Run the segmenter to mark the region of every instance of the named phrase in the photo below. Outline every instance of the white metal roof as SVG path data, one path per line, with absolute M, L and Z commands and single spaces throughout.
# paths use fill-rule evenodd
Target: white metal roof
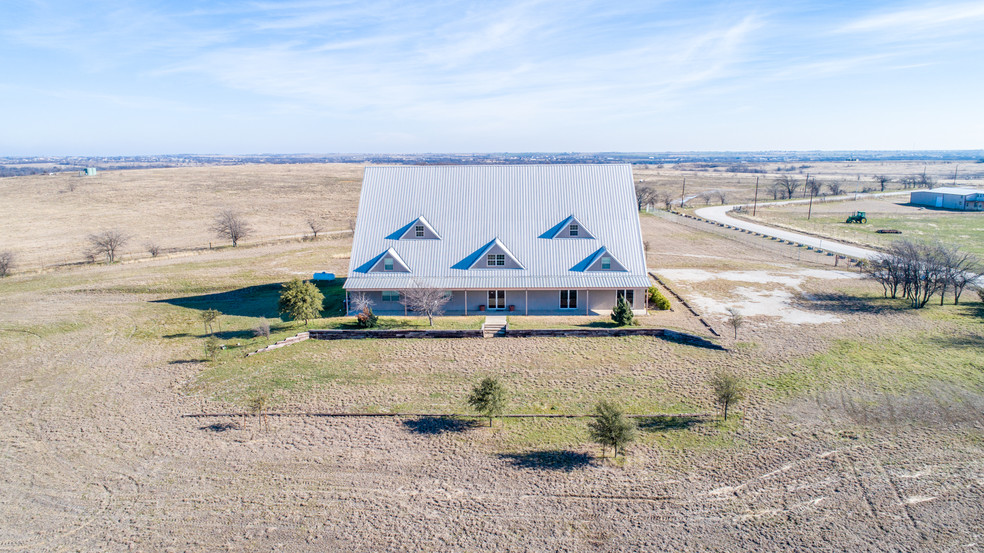
M 984 190 L 969 189 L 953 187 L 938 187 L 936 188 L 919 191 L 912 191 L 915 192 L 926 192 L 944 194 L 951 194 L 963 196 L 979 194 L 984 194 Z
M 408 166 L 366 167 L 348 275 L 346 289 L 396 289 L 406 287 L 416 280 L 427 286 L 449 289 L 519 288 L 621 288 L 649 286 L 630 165 Z M 471 258 L 496 239 L 512 254 L 524 269 L 465 269 L 474 262 Z M 395 240 L 392 234 L 423 215 L 441 240 Z M 409 273 L 366 272 L 366 265 L 391 247 L 410 269 Z M 625 271 L 583 271 L 583 262 L 603 247 L 625 267 Z M 590 230 L 593 238 L 576 240 L 551 238 L 557 226 L 572 216 Z

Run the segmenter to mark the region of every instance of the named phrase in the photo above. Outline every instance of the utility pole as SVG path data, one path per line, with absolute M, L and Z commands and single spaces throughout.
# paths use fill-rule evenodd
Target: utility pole
M 807 182 L 807 188 L 810 188 L 810 198 L 808 214 L 808 220 L 810 220 L 812 213 L 812 203 L 814 196 L 813 188 L 809 187 L 809 182 Z
M 804 187 L 804 196 L 802 197 L 806 198 L 807 194 L 807 189 L 809 186 L 810 179 L 810 175 L 811 174 L 807 173 L 805 182 Z
M 684 177 L 683 182 L 681 197 L 681 210 L 684 206 L 685 200 L 685 195 L 686 177 L 685 179 Z
M 759 184 L 759 177 L 756 177 L 756 181 L 754 197 L 753 204 L 753 218 L 756 214 L 757 203 L 757 199 Z
M 954 187 L 956 183 L 957 173 L 959 166 L 958 164 L 957 166 L 955 166 L 954 174 L 952 184 Z

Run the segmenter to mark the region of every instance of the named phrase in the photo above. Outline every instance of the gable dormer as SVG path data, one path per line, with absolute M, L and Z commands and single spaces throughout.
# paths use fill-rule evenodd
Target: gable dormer
M 584 272 L 623 272 L 627 271 L 624 265 L 620 262 L 603 246 L 569 270 Z
M 571 215 L 544 233 L 541 238 L 553 239 L 558 238 L 587 239 L 593 239 L 594 237 L 574 215 Z
M 371 273 L 409 273 L 411 271 L 408 265 L 393 248 L 390 248 L 363 266 L 366 268 L 364 272 Z
M 422 216 L 420 216 L 407 225 L 406 225 L 385 238 L 397 240 L 440 240 L 441 237 L 429 222 Z
M 518 269 L 523 270 L 525 268 L 518 260 L 498 238 L 495 238 L 452 267 L 458 269 Z

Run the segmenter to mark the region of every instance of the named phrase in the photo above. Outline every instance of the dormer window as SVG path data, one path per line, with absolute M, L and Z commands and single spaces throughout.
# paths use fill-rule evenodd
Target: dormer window
M 394 262 L 393 258 L 389 257 L 385 257 L 387 258 L 384 258 L 384 271 L 393 271 L 394 267 Z
M 487 254 L 487 265 L 491 267 L 494 266 L 505 266 L 505 254 Z
M 593 239 L 594 237 L 590 231 L 577 219 L 572 214 L 559 222 L 540 236 L 540 238 L 553 239 L 566 239 L 570 238 L 577 239 Z
M 610 270 L 611 268 L 611 257 L 607 256 L 603 256 L 601 259 L 601 268 L 604 270 Z
M 437 232 L 433 226 L 422 216 L 420 216 L 385 237 L 388 239 L 395 240 L 441 240 L 441 236 Z

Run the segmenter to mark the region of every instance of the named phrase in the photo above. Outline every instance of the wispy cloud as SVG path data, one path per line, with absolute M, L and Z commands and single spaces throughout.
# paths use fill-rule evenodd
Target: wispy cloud
M 944 30 L 948 32 L 965 29 L 972 26 L 979 26 L 984 20 L 984 5 L 980 2 L 958 4 L 946 4 L 915 8 L 903 9 L 878 13 L 849 22 L 837 30 L 846 33 L 852 33 L 878 31 L 888 31 L 900 33 L 931 30 Z

